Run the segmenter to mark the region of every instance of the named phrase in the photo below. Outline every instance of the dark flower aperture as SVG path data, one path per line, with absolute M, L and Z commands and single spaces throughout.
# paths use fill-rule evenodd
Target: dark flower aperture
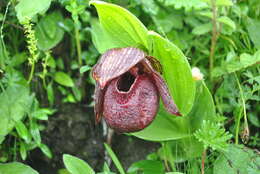
M 129 48 L 119 48 L 111 49 L 102 55 L 98 63 L 94 66 L 92 74 L 94 79 L 96 80 L 96 85 L 94 97 L 95 97 L 95 109 L 96 123 L 98 123 L 103 115 L 107 124 L 112 128 L 118 132 L 133 132 L 141 130 L 148 126 L 153 120 L 158 111 L 160 95 L 167 111 L 172 114 L 180 116 L 180 114 L 170 94 L 166 84 L 159 73 L 154 69 L 159 69 L 154 58 L 146 55 L 143 51 L 137 48 L 127 47 Z

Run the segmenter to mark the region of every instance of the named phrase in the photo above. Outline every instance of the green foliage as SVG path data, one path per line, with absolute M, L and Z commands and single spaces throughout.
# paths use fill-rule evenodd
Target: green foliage
M 15 9 L 17 14 L 17 18 L 19 19 L 20 23 L 22 23 L 26 22 L 27 19 L 31 19 L 37 14 L 41 14 L 45 12 L 49 7 L 51 3 L 52 0 L 35 0 L 33 4 L 30 0 L 22 0 L 16 5 Z
M 65 86 L 69 87 L 73 87 L 74 85 L 73 81 L 68 74 L 67 74 L 63 72 L 56 72 L 54 76 L 54 80 L 58 83 Z
M 95 173 L 91 167 L 86 163 L 82 160 L 76 157 L 66 154 L 64 155 L 63 156 L 63 161 L 68 171 L 72 174 L 87 174 L 85 173 L 91 174 L 95 174 Z
M 202 127 L 198 130 L 194 134 L 197 139 L 204 144 L 204 148 L 206 149 L 209 147 L 210 147 L 214 150 L 225 151 L 226 147 L 228 146 L 227 141 L 233 136 L 227 132 L 226 133 L 224 128 L 222 128 L 219 124 L 208 122 L 210 121 L 203 121 Z
M 259 172 L 260 162 L 260 157 L 252 150 L 246 148 L 242 146 L 230 145 L 229 146 L 227 150 L 227 151 L 222 154 L 218 157 L 214 163 L 214 167 L 213 172 L 215 174 L 227 173 L 234 174 L 238 173 L 249 174 L 255 174 Z
M 1 164 L 0 162 L 0 174 L 37 174 L 39 173 L 30 167 L 21 163 L 15 162 L 12 163 Z
M 63 18 L 60 12 L 56 11 L 57 12 L 53 12 L 50 14 L 41 19 L 37 25 L 35 31 L 35 36 L 37 40 L 37 44 L 39 48 L 40 49 L 44 51 L 48 50 L 52 48 L 58 44 L 62 39 L 64 34 L 64 31 L 59 27 L 59 23 L 61 23 L 63 22 Z

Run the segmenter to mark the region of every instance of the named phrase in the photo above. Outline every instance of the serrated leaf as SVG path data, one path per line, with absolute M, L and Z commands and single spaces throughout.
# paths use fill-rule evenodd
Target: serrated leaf
M 63 72 L 56 72 L 54 76 L 54 80 L 58 83 L 64 86 L 71 87 L 75 86 L 74 85 L 74 82 L 73 81 L 69 75 Z

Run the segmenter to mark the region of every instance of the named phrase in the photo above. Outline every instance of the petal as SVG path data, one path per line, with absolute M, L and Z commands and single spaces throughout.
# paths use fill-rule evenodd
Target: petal
M 108 51 L 101 56 L 101 58 L 98 63 L 94 66 L 92 74 L 94 79 L 99 83 L 101 89 L 103 89 L 108 81 L 109 81 L 121 75 L 126 72 L 132 67 L 145 58 L 145 53 L 141 50 L 137 48 L 129 47 L 127 48 L 118 48 L 112 49 Z
M 160 75 L 160 74 L 155 71 L 152 67 L 150 63 L 147 59 L 144 59 L 144 61 L 142 61 L 142 63 L 145 67 L 152 75 L 152 77 L 156 85 L 162 99 L 164 105 L 167 111 L 172 114 L 179 116 L 181 116 L 181 115 L 175 103 L 174 102 L 173 98 L 171 96 L 167 86 L 165 82 L 161 76 Z
M 95 89 L 94 95 L 95 105 L 94 109 L 95 113 L 95 120 L 96 124 L 100 122 L 102 116 L 103 110 L 103 103 L 105 90 L 102 90 L 97 82 Z

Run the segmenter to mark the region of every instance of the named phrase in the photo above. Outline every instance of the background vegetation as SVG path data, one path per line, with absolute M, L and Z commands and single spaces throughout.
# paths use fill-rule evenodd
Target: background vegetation
M 156 174 L 200 173 L 215 174 L 229 173 L 256 174 L 260 171 L 259 147 L 260 143 L 260 109 L 259 105 L 260 97 L 260 0 L 145 0 L 108 0 L 108 2 L 122 6 L 136 16 L 144 25 L 129 26 L 129 22 L 137 22 L 135 18 L 116 6 L 104 5 L 92 2 L 95 7 L 89 5 L 87 0 L 0 0 L 0 167 L 0 174 L 33 174 L 38 173 L 28 166 L 31 153 L 40 149 L 49 161 L 57 155 L 51 147 L 53 142 L 44 137 L 54 118 L 62 112 L 63 108 L 72 105 L 68 115 L 74 120 L 74 106 L 83 106 L 87 113 L 85 119 L 93 125 L 89 130 L 99 132 L 102 141 L 109 143 L 104 145 L 105 152 L 102 157 L 102 166 L 90 166 L 82 160 L 67 154 L 63 155 L 63 160 L 66 170 L 61 167 L 51 173 L 70 174 L 96 173 L 92 168 L 101 173 Z M 94 82 L 90 74 L 90 70 L 104 51 L 115 46 L 141 46 L 139 41 L 128 39 L 136 35 L 130 32 L 133 28 L 141 34 L 142 46 L 152 55 L 159 59 L 164 69 L 164 76 L 177 103 L 181 110 L 187 117 L 179 119 L 173 118 L 161 109 L 153 124 L 143 131 L 133 134 L 124 136 L 129 137 L 129 141 L 140 141 L 130 137 L 135 136 L 145 140 L 158 142 L 155 150 L 144 156 L 139 156 L 139 159 L 129 166 L 121 163 L 122 158 L 114 153 L 110 147 L 111 143 L 111 132 L 104 124 L 94 127 L 93 114 L 93 98 Z M 199 68 L 204 75 L 204 80 L 195 81 L 191 79 L 190 66 Z M 149 43 L 145 39 L 146 28 L 161 34 L 148 33 Z M 55 125 L 61 130 L 65 129 L 58 121 Z M 170 53 L 160 52 L 162 50 L 170 50 Z M 187 60 L 190 65 L 180 63 Z M 64 146 L 70 146 L 63 139 Z M 80 136 L 79 132 L 75 133 L 75 137 Z M 174 75 L 181 75 L 174 80 Z M 112 141 L 117 143 L 116 136 Z M 127 150 L 120 147 L 119 151 Z M 59 158 L 65 152 L 61 151 Z M 150 42 L 154 44 L 146 47 Z M 120 42 L 120 38 L 126 42 Z M 113 165 L 108 158 L 112 159 Z

